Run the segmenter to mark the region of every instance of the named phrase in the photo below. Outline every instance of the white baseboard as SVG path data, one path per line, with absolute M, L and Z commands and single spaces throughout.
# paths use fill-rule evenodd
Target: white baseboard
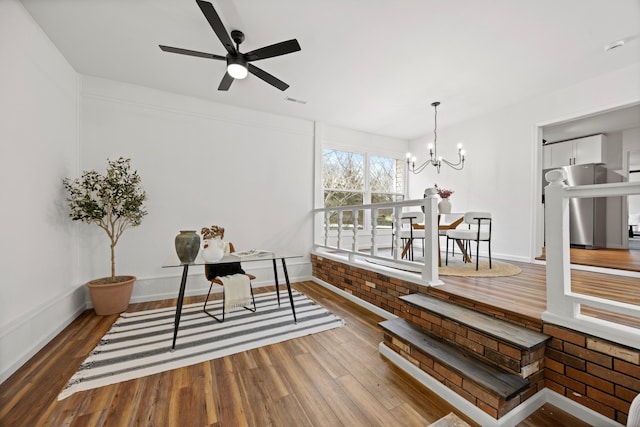
M 310 280 L 347 299 L 386 319 L 391 319 L 399 317 L 381 308 L 359 298 L 334 286 L 315 277 L 312 277 Z
M 0 330 L 0 384 L 6 380 L 83 312 L 87 307 L 84 285 L 62 295 L 35 308 L 29 313 L 16 319 L 5 325 Z
M 624 427 L 623 425 L 615 421 L 572 400 L 549 389 L 544 389 L 546 397 L 546 403 L 553 405 L 581 420 L 591 425 L 601 427 Z

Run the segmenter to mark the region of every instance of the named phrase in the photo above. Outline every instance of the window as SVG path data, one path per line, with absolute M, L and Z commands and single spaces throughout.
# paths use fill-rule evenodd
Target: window
M 400 201 L 404 200 L 404 163 L 402 160 L 385 157 L 375 156 L 371 156 L 369 164 L 370 188 L 371 196 L 370 203 L 382 203 Z M 377 227 L 391 227 L 391 222 L 392 208 L 384 208 L 378 210 Z
M 404 200 L 403 160 L 363 153 L 359 153 L 334 149 L 323 149 L 322 172 L 324 196 L 324 207 L 348 206 L 398 201 Z M 378 211 L 377 227 L 390 227 L 392 210 L 387 208 Z M 354 227 L 354 219 L 351 212 L 343 212 L 343 227 Z M 357 214 L 356 225 L 361 228 L 369 222 L 369 218 L 364 218 L 363 210 Z M 338 223 L 338 213 L 333 213 L 330 218 L 330 223 L 334 228 Z

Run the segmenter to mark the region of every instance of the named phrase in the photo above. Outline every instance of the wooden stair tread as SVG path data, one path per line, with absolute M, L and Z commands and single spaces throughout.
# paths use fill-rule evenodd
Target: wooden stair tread
M 397 318 L 378 323 L 384 330 L 397 337 L 409 343 L 419 350 L 435 359 L 441 364 L 447 366 L 461 375 L 466 377 L 505 400 L 513 398 L 529 386 L 529 381 L 518 376 L 504 372 L 473 357 L 450 344 L 436 340 L 402 318 Z
M 551 338 L 548 335 L 510 323 L 501 319 L 490 316 L 456 304 L 451 303 L 441 299 L 418 293 L 414 293 L 400 297 L 401 300 L 420 308 L 484 333 L 502 341 L 513 345 L 518 348 L 525 350 L 531 350 L 543 344 Z

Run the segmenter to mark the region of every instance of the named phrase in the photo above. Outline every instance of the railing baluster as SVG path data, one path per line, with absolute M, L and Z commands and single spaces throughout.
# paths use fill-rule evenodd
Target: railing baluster
M 352 223 L 353 231 L 352 250 L 349 255 L 349 259 L 353 261 L 355 258 L 355 254 L 359 251 L 358 242 L 358 219 L 357 215 L 360 210 L 352 209 Z
M 330 211 L 328 210 L 324 212 L 324 229 L 325 233 L 324 238 L 324 242 L 325 246 L 329 247 L 329 242 L 330 222 Z
M 402 225 L 401 220 L 402 211 L 403 207 L 394 207 L 392 218 L 394 234 L 392 238 L 393 238 L 394 242 L 393 247 L 393 258 L 396 260 L 400 259 L 402 251 L 400 234 Z
M 341 241 L 343 225 L 343 212 L 344 212 L 341 208 L 338 212 L 338 220 L 337 241 L 337 248 L 341 250 Z
M 377 256 L 378 252 L 377 233 L 377 222 L 378 212 L 379 212 L 377 207 L 373 207 L 371 210 L 371 255 Z

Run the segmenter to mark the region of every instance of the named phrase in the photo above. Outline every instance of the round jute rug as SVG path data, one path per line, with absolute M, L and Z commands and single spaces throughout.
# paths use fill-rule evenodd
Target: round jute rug
M 511 276 L 519 274 L 521 270 L 518 266 L 505 262 L 492 260 L 492 267 L 490 270 L 488 260 L 481 259 L 479 263 L 479 267 L 477 271 L 475 262 L 467 263 L 458 262 L 452 263 L 450 262 L 448 266 L 444 265 L 438 269 L 439 275 L 443 275 L 467 277 L 496 277 Z

